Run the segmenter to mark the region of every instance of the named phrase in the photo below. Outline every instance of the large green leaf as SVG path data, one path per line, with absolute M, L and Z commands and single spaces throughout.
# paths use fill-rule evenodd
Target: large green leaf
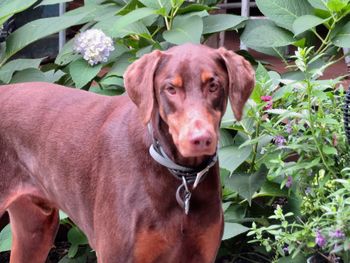
M 241 37 L 241 39 L 248 47 L 252 46 L 253 47 L 262 47 L 266 48 L 287 46 L 295 41 L 291 33 L 277 26 L 271 21 L 264 19 L 255 19 L 253 20 L 249 20 L 246 25 L 245 29 Z
M 114 76 L 118 76 L 122 77 L 127 67 L 132 63 L 132 59 L 135 57 L 129 53 L 124 53 L 119 57 L 113 65 L 112 67 L 107 74 L 106 77 Z
M 82 59 L 78 59 L 69 65 L 69 71 L 74 82 L 76 86 L 76 87 L 81 88 L 83 87 L 97 75 L 100 71 L 102 67 L 102 63 L 94 66 L 90 66 L 86 61 Z
M 224 229 L 224 233 L 222 239 L 223 240 L 229 239 L 234 237 L 238 235 L 248 231 L 250 229 L 240 224 L 236 223 L 231 223 L 225 222 Z
M 219 149 L 219 153 L 220 167 L 225 169 L 231 172 L 232 173 L 233 172 L 248 158 L 252 151 L 252 147 L 248 146 L 240 148 L 236 145 L 233 145 L 225 147 Z
M 171 1 L 167 0 L 156 0 L 158 1 L 152 0 L 140 0 L 140 2 L 144 4 L 146 7 L 151 8 L 156 10 L 163 9 L 167 12 L 165 13 L 168 14 L 171 9 Z
M 86 16 L 86 13 L 74 16 L 65 16 L 45 18 L 41 19 L 35 20 L 26 24 L 14 32 L 7 38 L 6 45 L 6 52 L 5 59 L 9 58 L 24 47 L 37 40 L 52 34 L 60 31 L 68 27 L 81 23 L 82 19 Z
M 79 229 L 75 226 L 76 227 L 73 227 L 68 231 L 67 238 L 70 243 L 71 243 L 71 247 L 69 249 L 68 253 L 68 257 L 72 258 L 76 255 L 78 251 L 79 245 L 83 245 L 88 244 L 88 241 L 84 233 Z
M 341 29 L 340 30 L 332 41 L 336 46 L 341 47 L 349 48 L 350 46 L 350 22 L 349 22 Z
M 18 59 L 10 61 L 0 68 L 0 80 L 4 83 L 9 83 L 14 72 L 23 70 L 29 68 L 38 68 L 42 60 L 42 58 L 38 58 L 40 59 Z
M 65 43 L 65 44 L 57 56 L 56 55 L 55 64 L 56 64 L 61 66 L 66 65 L 74 60 L 75 60 L 81 57 L 81 55 L 74 53 L 73 50 L 74 42 L 74 38 Z
M 203 30 L 203 22 L 200 16 L 193 16 L 185 17 L 177 16 L 174 20 L 173 26 L 171 30 L 163 32 L 163 38 L 167 41 L 174 44 L 178 45 L 186 43 L 200 43 L 201 37 Z
M 93 27 L 98 28 L 102 30 L 108 35 L 112 37 L 119 37 L 123 36 L 124 33 L 125 35 L 125 28 L 130 25 L 140 20 L 150 16 L 154 15 L 156 11 L 154 9 L 148 8 L 144 7 L 146 8 L 140 8 L 132 11 L 123 16 L 119 16 L 109 17 L 108 18 L 101 21 Z M 149 30 L 145 31 L 143 27 L 143 31 L 147 32 Z M 135 28 L 132 29 L 135 30 Z
M 293 26 L 293 31 L 295 35 L 298 35 L 319 25 L 327 21 L 327 19 L 323 19 L 319 17 L 312 15 L 305 15 L 300 17 L 299 17 L 294 21 Z
M 0 3 L 0 26 L 9 18 L 13 15 L 22 11 L 28 8 L 34 4 L 38 0 L 1 0 Z
M 9 223 L 0 233 L 0 252 L 8 251 L 11 250 L 12 238 L 11 230 L 10 225 Z
M 11 83 L 34 82 L 45 82 L 46 80 L 45 74 L 41 71 L 38 69 L 32 68 L 28 68 L 21 71 L 16 72 L 13 76 L 10 82 Z
M 218 32 L 230 29 L 233 29 L 238 25 L 244 21 L 248 19 L 246 18 L 241 16 L 226 14 L 218 14 L 216 15 L 210 15 L 206 17 L 203 17 L 203 34 L 206 34 Z
M 264 15 L 268 17 L 272 20 L 278 25 L 288 30 L 292 31 L 292 26 L 295 19 L 300 16 L 308 14 L 312 14 L 312 6 L 305 0 L 288 0 L 290 1 L 282 0 L 268 0 L 270 1 L 262 0 L 256 0 L 256 3 L 259 9 Z
M 252 174 L 243 174 L 241 173 L 237 174 L 233 174 L 229 177 L 225 178 L 225 187 L 227 187 L 231 190 L 237 192 L 240 196 L 244 198 L 248 201 L 249 205 L 251 205 L 251 201 L 254 194 L 263 184 L 265 182 L 267 173 L 268 171 L 267 169 L 263 164 L 258 171 Z

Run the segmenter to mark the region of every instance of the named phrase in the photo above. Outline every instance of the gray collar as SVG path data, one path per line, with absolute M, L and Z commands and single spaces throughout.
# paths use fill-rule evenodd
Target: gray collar
M 153 142 L 149 149 L 149 153 L 154 160 L 161 165 L 167 168 L 172 175 L 181 182 L 176 192 L 176 199 L 179 205 L 183 208 L 186 215 L 188 215 L 190 204 L 190 199 L 193 191 L 205 178 L 210 168 L 216 164 L 218 158 L 216 153 L 212 156 L 210 158 L 207 163 L 197 168 L 193 168 L 180 165 L 173 162 L 166 154 L 158 141 L 154 138 L 153 134 L 153 130 L 150 122 L 148 125 L 148 129 L 152 137 Z

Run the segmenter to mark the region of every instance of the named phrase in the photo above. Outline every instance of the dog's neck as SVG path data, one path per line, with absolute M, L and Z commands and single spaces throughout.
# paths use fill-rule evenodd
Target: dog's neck
M 166 154 L 174 163 L 188 167 L 192 167 L 194 168 L 200 166 L 205 163 L 209 160 L 211 156 L 187 157 L 183 157 L 177 149 L 172 138 L 172 136 L 169 132 L 169 128 L 166 122 L 157 114 L 157 115 L 152 118 L 151 122 L 151 126 L 154 127 L 151 136 L 153 136 L 155 140 L 157 140 L 163 149 Z

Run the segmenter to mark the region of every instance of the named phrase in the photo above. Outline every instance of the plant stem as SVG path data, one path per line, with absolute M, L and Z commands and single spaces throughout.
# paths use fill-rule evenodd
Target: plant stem
M 314 125 L 314 121 L 312 115 L 312 103 L 311 101 L 312 85 L 309 78 L 306 80 L 307 86 L 308 104 L 308 114 L 310 126 L 310 128 L 312 135 L 314 141 L 316 145 L 316 147 L 320 155 L 322 162 L 328 171 L 334 176 L 336 175 L 334 171 L 329 167 L 324 156 L 315 132 Z
M 252 173 L 254 170 L 255 163 L 256 159 L 258 146 L 258 142 L 254 145 L 253 152 L 253 156 L 250 169 L 250 173 Z M 256 139 L 259 135 L 260 129 L 260 120 L 258 120 L 256 130 L 255 137 Z

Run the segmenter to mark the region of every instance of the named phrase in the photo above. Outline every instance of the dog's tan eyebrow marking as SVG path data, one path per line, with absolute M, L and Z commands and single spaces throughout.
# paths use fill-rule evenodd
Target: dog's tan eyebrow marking
M 171 84 L 176 87 L 182 87 L 183 85 L 183 81 L 182 77 L 178 74 L 176 74 L 174 78 L 171 79 Z
M 202 83 L 206 83 L 208 81 L 212 78 L 213 78 L 213 74 L 210 72 L 205 70 L 203 71 L 202 71 L 201 75 L 201 79 Z

